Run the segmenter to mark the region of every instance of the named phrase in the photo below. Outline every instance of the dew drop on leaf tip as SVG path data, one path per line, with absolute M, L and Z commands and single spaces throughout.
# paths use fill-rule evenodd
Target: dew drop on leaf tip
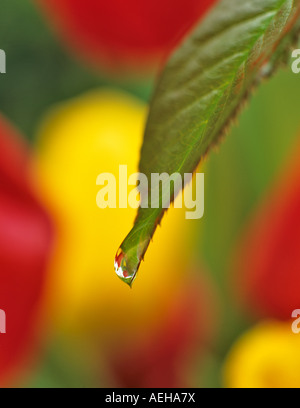
M 131 287 L 133 282 L 135 278 L 135 273 L 131 274 L 128 272 L 127 267 L 125 255 L 122 249 L 120 247 L 116 255 L 114 264 L 115 270 L 116 273 L 121 280 L 126 283 Z

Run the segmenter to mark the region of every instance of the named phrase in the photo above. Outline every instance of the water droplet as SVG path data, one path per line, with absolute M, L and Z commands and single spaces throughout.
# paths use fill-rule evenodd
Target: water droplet
M 120 248 L 117 253 L 114 264 L 116 274 L 117 274 L 120 279 L 131 287 L 136 275 L 135 273 L 130 274 L 128 271 L 126 257 L 122 249 Z

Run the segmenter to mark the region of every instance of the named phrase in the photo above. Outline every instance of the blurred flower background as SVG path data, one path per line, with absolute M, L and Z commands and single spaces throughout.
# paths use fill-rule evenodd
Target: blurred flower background
M 127 164 L 130 173 L 137 171 L 147 110 L 156 77 L 167 56 L 190 27 L 197 22 L 215 1 L 147 1 L 55 0 L 2 0 L 0 22 L 0 47 L 7 53 L 7 74 L 0 76 L 0 306 L 7 314 L 7 335 L 0 335 L 0 386 L 41 387 L 300 387 L 300 338 L 291 331 L 292 310 L 300 308 L 300 257 L 300 188 L 298 91 L 300 80 L 291 70 L 282 71 L 258 90 L 230 135 L 202 166 L 205 176 L 205 217 L 198 221 L 185 221 L 184 211 L 170 209 L 148 252 L 133 290 L 129 290 L 114 274 L 113 263 L 116 250 L 133 223 L 135 211 L 131 209 L 99 209 L 96 205 L 96 179 L 99 173 L 111 172 L 117 175 L 120 164 Z M 173 14 L 168 13 L 171 2 Z

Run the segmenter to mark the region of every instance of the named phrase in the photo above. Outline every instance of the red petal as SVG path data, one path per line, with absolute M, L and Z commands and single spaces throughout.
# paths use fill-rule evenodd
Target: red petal
M 111 61 L 116 63 L 133 59 L 143 62 L 144 58 L 152 58 L 165 53 L 171 49 L 182 37 L 217 0 L 142 0 L 109 0 L 36 0 L 41 3 L 56 23 L 59 30 L 69 43 L 93 61 L 99 62 L 100 57 L 105 56 Z
M 7 382 L 11 374 L 27 351 L 33 335 L 36 314 L 42 294 L 45 277 L 46 262 L 49 254 L 52 233 L 48 217 L 34 196 L 30 184 L 28 174 L 29 157 L 28 150 L 24 142 L 8 124 L 0 116 L 0 309 L 5 310 L 7 323 L 7 334 L 0 334 L 0 384 Z
M 287 169 L 283 171 L 282 177 L 277 183 L 275 187 L 254 215 L 243 236 L 242 242 L 237 255 L 236 279 L 238 283 L 238 290 L 241 291 L 240 297 L 244 297 L 246 302 L 259 316 L 286 319 L 290 319 L 292 311 L 300 307 L 300 189 L 300 166 L 299 157 L 300 149 L 298 148 Z

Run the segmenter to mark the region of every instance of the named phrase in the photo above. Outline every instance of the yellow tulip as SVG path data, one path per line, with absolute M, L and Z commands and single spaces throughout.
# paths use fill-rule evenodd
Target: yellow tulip
M 167 312 L 168 305 L 187 277 L 187 233 L 186 229 L 189 225 L 184 216 L 184 210 L 171 208 L 157 232 L 141 267 L 134 287 L 131 291 L 114 273 L 114 259 L 117 249 L 132 226 L 136 213 L 135 209 L 99 209 L 96 204 L 96 198 L 99 187 L 95 186 L 98 174 L 108 172 L 114 174 L 118 181 L 119 165 L 128 165 L 128 175 L 137 172 L 147 109 L 142 102 L 126 94 L 109 90 L 100 90 L 88 93 L 54 108 L 46 117 L 39 130 L 34 173 L 38 175 L 38 181 L 43 190 L 43 198 L 56 221 L 58 238 L 51 268 L 51 281 L 49 285 L 49 294 L 54 297 L 56 309 L 57 323 L 68 332 L 77 333 L 99 331 L 99 335 L 110 339 L 120 335 L 125 336 L 129 333 L 145 333 L 158 324 Z
M 225 386 L 232 388 L 300 388 L 300 336 L 293 334 L 291 324 L 274 321 L 272 322 L 265 322 L 252 329 L 241 338 L 234 346 L 227 359 L 224 372 Z

